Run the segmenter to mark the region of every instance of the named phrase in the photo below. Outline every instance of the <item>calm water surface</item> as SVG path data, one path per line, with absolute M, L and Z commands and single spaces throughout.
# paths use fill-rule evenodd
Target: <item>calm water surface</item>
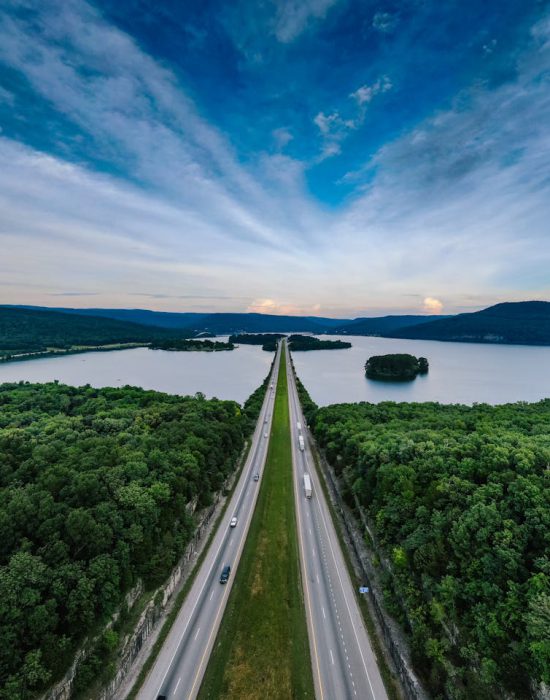
M 482 403 L 498 404 L 519 401 L 535 401 L 550 397 L 550 348 L 539 347 L 457 343 L 414 340 L 402 340 L 353 336 L 322 336 L 351 341 L 353 348 L 345 350 L 298 352 L 292 353 L 298 375 L 310 393 L 313 400 L 321 406 L 333 403 L 367 401 L 376 403 L 387 400 L 398 401 L 435 401 L 443 403 Z M 430 365 L 429 374 L 406 383 L 389 383 L 365 379 L 364 364 L 371 355 L 401 352 L 427 357 Z
M 94 352 L 0 364 L 0 383 L 24 380 L 32 382 L 47 382 L 55 380 L 74 386 L 89 384 L 95 387 L 131 385 L 173 394 L 186 395 L 201 391 L 209 398 L 231 399 L 243 403 L 267 376 L 274 354 L 265 352 L 258 346 L 241 346 L 233 351 L 209 352 L 170 352 L 143 348 L 105 352 Z
M 293 353 L 295 365 L 299 376 L 318 405 L 343 402 L 418 401 L 436 401 L 444 403 L 464 403 L 485 402 L 494 404 L 518 401 L 536 401 L 550 396 L 550 348 L 453 343 L 342 336 L 354 346 L 347 350 L 300 352 Z M 202 353 L 198 352 L 170 352 L 141 348 L 121 351 L 88 353 L 0 364 L 0 383 L 17 381 L 46 382 L 55 380 L 75 386 L 90 384 L 95 387 L 133 385 L 169 393 L 184 395 L 202 392 L 208 397 L 236 400 L 241 403 L 259 386 L 267 374 L 274 354 L 262 351 L 261 347 L 244 345 L 231 352 Z M 389 383 L 370 380 L 364 377 L 364 364 L 370 355 L 403 352 L 428 358 L 430 365 L 429 374 L 407 383 Z

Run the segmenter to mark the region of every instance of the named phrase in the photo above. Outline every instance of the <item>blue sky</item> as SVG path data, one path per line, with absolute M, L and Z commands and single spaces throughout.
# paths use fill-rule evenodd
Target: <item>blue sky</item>
M 500 301 L 550 297 L 550 10 L 547 3 L 414 0 L 263 0 L 221 1 L 79 0 L 3 0 L 0 25 L 0 303 L 142 307 L 165 310 L 246 311 L 346 316 L 469 311 Z

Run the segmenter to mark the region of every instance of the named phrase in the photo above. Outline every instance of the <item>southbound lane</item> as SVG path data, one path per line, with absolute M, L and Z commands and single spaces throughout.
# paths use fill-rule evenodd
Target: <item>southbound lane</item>
M 155 700 L 161 695 L 170 700 L 190 700 L 197 695 L 223 614 L 248 531 L 255 505 L 267 454 L 281 352 L 279 348 L 247 459 L 229 505 L 186 599 L 160 652 L 138 695 L 138 700 Z M 226 564 L 232 566 L 228 583 L 223 585 L 219 582 L 221 571 Z M 230 528 L 230 520 L 237 516 L 237 525 Z M 259 474 L 259 481 L 254 481 L 254 474 Z

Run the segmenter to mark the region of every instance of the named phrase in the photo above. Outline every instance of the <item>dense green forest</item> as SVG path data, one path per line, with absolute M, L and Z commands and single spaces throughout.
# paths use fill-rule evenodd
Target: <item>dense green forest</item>
M 177 331 L 141 325 L 115 319 L 76 315 L 52 311 L 40 311 L 28 309 L 0 307 L 0 359 L 23 353 L 42 353 L 54 349 L 69 350 L 73 348 L 131 343 L 147 343 L 152 341 L 172 338 L 176 335 L 184 338 L 194 334 L 189 331 Z
M 150 346 L 151 349 L 159 349 L 169 351 L 200 351 L 205 352 L 228 351 L 234 350 L 235 346 L 232 342 L 227 342 L 193 339 L 172 339 L 168 340 L 154 341 Z
M 298 335 L 294 334 L 289 336 L 288 341 L 289 349 L 292 351 L 302 351 L 325 350 L 347 349 L 352 347 L 352 344 L 346 341 L 342 341 L 338 340 L 334 341 L 328 340 L 321 340 L 313 336 Z
M 530 681 L 550 683 L 550 399 L 535 404 L 487 405 L 393 404 L 340 404 L 319 409 L 313 418 L 315 435 L 338 473 L 344 474 L 348 501 L 353 505 L 355 495 L 372 520 L 382 548 L 392 565 L 393 575 L 386 574 L 385 592 L 388 609 L 400 620 L 410 636 L 415 666 L 421 670 L 436 698 L 444 697 L 459 700 L 500 699 L 510 692 L 517 698 L 531 698 Z
M 418 374 L 426 374 L 429 368 L 429 364 L 427 359 L 423 357 L 418 358 L 409 354 L 385 354 L 387 355 L 372 356 L 368 359 L 365 365 L 365 373 L 368 378 L 373 379 L 396 381 L 405 381 L 415 379 Z
M 167 395 L 130 387 L 98 389 L 90 387 L 74 388 L 56 384 L 37 385 L 20 383 L 0 385 L 0 699 L 25 700 L 45 688 L 65 671 L 81 638 L 108 618 L 120 605 L 124 594 L 140 578 L 151 588 L 162 582 L 186 546 L 194 530 L 194 521 L 186 506 L 193 501 L 206 506 L 236 465 L 245 437 L 257 419 L 264 391 L 254 392 L 242 410 L 236 402 Z M 115 630 L 101 641 L 109 647 L 116 643 Z
M 231 335 L 229 338 L 229 342 L 254 345 L 262 345 L 263 351 L 276 352 L 279 340 L 284 337 L 284 334 L 274 333 L 262 333 L 260 334 L 243 334 Z

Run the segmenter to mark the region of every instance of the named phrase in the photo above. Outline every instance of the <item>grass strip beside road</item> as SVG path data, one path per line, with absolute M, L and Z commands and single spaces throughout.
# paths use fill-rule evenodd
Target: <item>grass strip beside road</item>
M 294 500 L 285 354 L 283 347 L 278 379 L 271 436 L 266 465 L 254 514 L 224 616 L 199 694 L 199 700 L 211 700 L 222 697 L 226 700 L 265 700 L 314 699 L 314 691 L 300 571 Z

